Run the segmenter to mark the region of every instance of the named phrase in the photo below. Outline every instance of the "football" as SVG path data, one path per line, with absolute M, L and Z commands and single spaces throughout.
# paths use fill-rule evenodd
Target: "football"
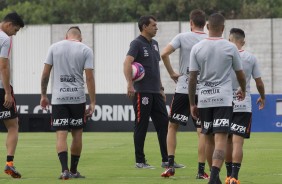
M 145 70 L 143 66 L 139 63 L 137 62 L 133 62 L 132 65 L 132 81 L 135 82 L 140 81 L 142 78 L 143 80 L 143 78 L 145 74 Z

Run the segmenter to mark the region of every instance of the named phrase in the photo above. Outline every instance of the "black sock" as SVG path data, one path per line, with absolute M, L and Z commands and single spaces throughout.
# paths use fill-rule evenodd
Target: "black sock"
M 61 164 L 62 170 L 63 173 L 65 170 L 69 170 L 68 167 L 68 152 L 65 151 L 63 152 L 58 153 L 58 156 Z
M 205 163 L 203 163 L 199 162 L 198 165 L 198 173 L 200 174 L 204 174 L 205 167 Z
M 15 156 L 7 155 L 7 157 L 6 161 L 9 162 L 13 161 L 14 157 Z
M 227 177 L 230 177 L 232 173 L 232 162 L 225 162 L 227 174 Z
M 172 167 L 174 166 L 174 160 L 175 156 L 173 155 L 169 155 L 168 158 L 168 163 L 169 165 L 167 166 Z
M 219 175 L 220 169 L 218 167 L 212 166 L 210 178 L 210 182 L 208 183 L 212 184 L 217 183 Z
M 233 163 L 232 166 L 232 171 L 231 178 L 236 178 L 234 179 L 238 180 L 238 175 L 241 165 L 241 163 Z
M 72 155 L 71 156 L 71 166 L 70 170 L 72 173 L 76 173 L 77 171 L 77 167 L 79 160 L 80 156 Z

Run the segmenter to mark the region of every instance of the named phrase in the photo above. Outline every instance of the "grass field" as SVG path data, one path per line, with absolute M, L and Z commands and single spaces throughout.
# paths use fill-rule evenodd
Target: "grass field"
M 178 143 L 176 157 L 176 161 L 186 165 L 186 168 L 176 170 L 176 176 L 168 179 L 161 178 L 160 175 L 163 170 L 160 166 L 161 160 L 156 133 L 148 133 L 146 140 L 145 148 L 146 158 L 150 164 L 157 167 L 153 170 L 144 170 L 134 168 L 134 154 L 132 133 L 84 133 L 84 140 L 83 151 L 78 170 L 88 178 L 84 179 L 74 179 L 66 181 L 61 181 L 57 179 L 60 173 L 60 166 L 55 149 L 55 133 L 20 133 L 20 137 L 16 154 L 15 161 L 16 166 L 23 176 L 22 179 L 12 179 L 2 171 L 0 174 L 0 183 L 3 184 L 17 183 L 22 184 L 51 184 L 62 183 L 113 184 L 127 184 L 131 183 L 138 184 L 144 183 L 153 184 L 198 184 L 207 183 L 207 181 L 199 180 L 195 179 L 197 168 L 197 141 L 195 132 L 180 132 L 178 135 Z M 251 138 L 245 142 L 244 160 L 239 174 L 239 178 L 242 184 L 282 184 L 282 133 L 252 133 Z M 6 157 L 5 142 L 6 133 L 0 133 L 0 160 L 4 169 L 4 167 Z M 221 172 L 221 179 L 224 180 L 226 172 L 224 166 Z

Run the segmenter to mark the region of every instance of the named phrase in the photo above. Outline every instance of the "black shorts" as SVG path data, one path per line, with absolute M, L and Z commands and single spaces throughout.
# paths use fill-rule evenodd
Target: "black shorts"
M 3 105 L 5 101 L 5 90 L 2 88 L 0 88 L 0 121 L 2 120 L 13 119 L 18 117 L 16 105 L 16 101 L 14 97 L 14 94 L 12 86 L 11 88 L 11 94 L 14 100 L 14 104 L 8 109 L 3 106 Z
M 230 134 L 235 134 L 242 137 L 246 138 L 250 138 L 251 127 L 252 119 L 252 113 L 250 112 L 234 112 L 232 118 L 230 129 Z
M 56 130 L 63 130 L 76 129 L 80 129 L 84 127 L 86 122 L 85 111 L 85 103 L 81 103 L 83 104 L 66 104 L 56 105 L 52 105 L 52 119 L 51 124 L 53 129 Z
M 232 118 L 233 108 L 232 106 L 228 106 L 224 107 L 217 107 L 203 108 L 199 108 L 199 115 L 201 120 L 202 128 L 202 133 L 206 134 L 223 133 L 229 133 L 230 127 L 230 123 Z
M 188 94 L 175 93 L 171 104 L 171 108 L 169 118 L 170 122 L 173 123 L 179 124 L 185 126 L 187 125 L 189 119 L 190 113 L 190 105 L 189 98 Z M 201 126 L 200 121 L 197 121 L 192 118 L 194 125 L 197 128 L 201 128 Z M 197 102 L 197 95 L 196 97 L 196 104 Z

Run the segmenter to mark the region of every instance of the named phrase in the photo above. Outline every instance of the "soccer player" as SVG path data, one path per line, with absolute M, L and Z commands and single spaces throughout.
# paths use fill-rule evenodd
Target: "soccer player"
M 209 37 L 194 45 L 191 52 L 189 69 L 190 73 L 189 88 L 189 96 L 191 113 L 194 119 L 200 118 L 202 126 L 202 131 L 205 135 L 207 145 L 208 144 L 214 145 L 213 155 L 207 155 L 207 157 L 212 157 L 212 165 L 209 184 L 221 184 L 219 173 L 225 158 L 225 152 L 227 144 L 227 139 L 233 110 L 232 105 L 232 83 L 230 75 L 232 69 L 234 69 L 241 89 L 238 93 L 239 98 L 244 100 L 245 94 L 245 87 L 246 83 L 244 73 L 242 69 L 242 64 L 239 53 L 235 45 L 222 38 L 222 34 L 224 29 L 225 18 L 220 13 L 215 13 L 209 16 L 207 27 L 209 31 Z M 198 100 L 198 107 L 195 102 L 195 96 L 198 71 L 200 74 L 198 81 L 199 85 Z
M 260 96 L 257 100 L 257 103 L 259 103 L 259 108 L 260 110 L 264 108 L 265 100 L 265 95 L 264 84 L 261 78 L 261 75 L 256 58 L 250 53 L 242 49 L 245 43 L 245 34 L 243 30 L 238 28 L 233 28 L 230 30 L 229 41 L 234 43 L 237 47 L 239 51 L 242 60 L 243 68 L 246 78 L 246 98 L 242 101 L 238 101 L 235 95 L 233 102 L 234 103 L 233 110 L 233 115 L 231 123 L 230 132 L 231 136 L 228 137 L 228 145 L 226 153 L 226 158 L 225 162 L 227 171 L 227 177 L 225 181 L 226 184 L 239 184 L 238 175 L 241 165 L 243 157 L 243 149 L 244 139 L 250 138 L 251 124 L 252 118 L 252 111 L 250 89 L 250 81 L 252 76 L 255 81 L 256 86 Z M 235 74 L 232 71 L 232 83 L 233 89 L 234 95 L 239 87 Z
M 131 42 L 130 47 L 124 62 L 124 74 L 127 81 L 127 96 L 132 99 L 135 115 L 134 139 L 136 168 L 150 169 L 155 168 L 146 162 L 144 151 L 144 145 L 150 117 L 152 120 L 158 135 L 159 144 L 162 158 L 162 166 L 164 167 L 168 164 L 166 139 L 168 127 L 168 115 L 165 104 L 165 96 L 160 77 L 160 73 L 159 64 L 160 58 L 158 42 L 152 38 L 157 34 L 157 21 L 155 17 L 151 16 L 141 16 L 138 22 L 138 26 L 141 33 L 138 37 Z M 132 69 L 131 64 L 135 61 L 141 63 L 145 70 L 145 75 L 142 80 L 133 83 L 132 78 Z
M 176 35 L 173 39 L 164 49 L 161 55 L 162 59 L 167 70 L 170 76 L 177 84 L 174 96 L 171 107 L 170 118 L 168 129 L 167 141 L 168 155 L 168 160 L 169 164 L 165 171 L 160 176 L 167 177 L 175 175 L 174 163 L 176 144 L 177 141 L 176 134 L 180 124 L 181 125 L 186 126 L 189 118 L 190 113 L 188 93 L 189 68 L 190 58 L 190 53 L 193 46 L 197 43 L 208 36 L 203 32 L 206 22 L 206 18 L 205 13 L 201 10 L 193 10 L 190 14 L 190 22 L 191 32 L 187 32 Z M 199 141 L 198 146 L 198 172 L 196 178 L 199 179 L 208 179 L 208 175 L 204 172 L 206 156 L 205 155 L 205 139 L 204 134 L 201 134 L 201 128 L 200 121 L 193 120 L 194 124 L 197 129 L 198 137 Z M 179 74 L 174 71 L 171 65 L 169 55 L 173 53 L 178 47 L 180 50 L 180 54 L 179 66 L 180 64 Z
M 16 102 L 14 96 L 13 88 L 10 83 L 10 68 L 9 57 L 11 49 L 11 36 L 16 35 L 20 28 L 24 27 L 24 23 L 22 19 L 15 11 L 6 15 L 0 25 L 0 120 L 4 122 L 5 126 L 8 130 L 6 142 L 7 154 L 6 164 L 4 172 L 14 178 L 21 178 L 21 174 L 16 170 L 13 163 L 14 157 L 15 152 L 18 140 L 18 118 L 16 106 Z
M 50 74 L 53 67 L 52 80 L 52 126 L 56 131 L 57 139 L 57 143 L 56 147 L 59 159 L 61 164 L 62 172 L 59 178 L 65 180 L 71 178 L 86 178 L 77 171 L 77 166 L 80 158 L 82 147 L 82 136 L 83 128 L 86 122 L 86 116 L 90 116 L 93 114 L 96 101 L 95 92 L 95 84 L 93 70 L 93 51 L 87 46 L 80 41 L 82 41 L 81 30 L 77 27 L 70 27 L 66 34 L 66 40 L 60 41 L 52 45 L 49 49 L 42 74 L 41 83 L 41 98 L 40 105 L 44 109 L 48 108 L 49 100 L 46 93 Z M 71 160 L 70 171 L 68 165 L 68 155 L 67 136 L 70 129 L 72 135 L 71 154 Z M 83 71 L 85 71 L 86 77 L 86 82 L 90 99 L 90 104 L 87 110 L 85 108 L 86 99 L 84 85 Z

